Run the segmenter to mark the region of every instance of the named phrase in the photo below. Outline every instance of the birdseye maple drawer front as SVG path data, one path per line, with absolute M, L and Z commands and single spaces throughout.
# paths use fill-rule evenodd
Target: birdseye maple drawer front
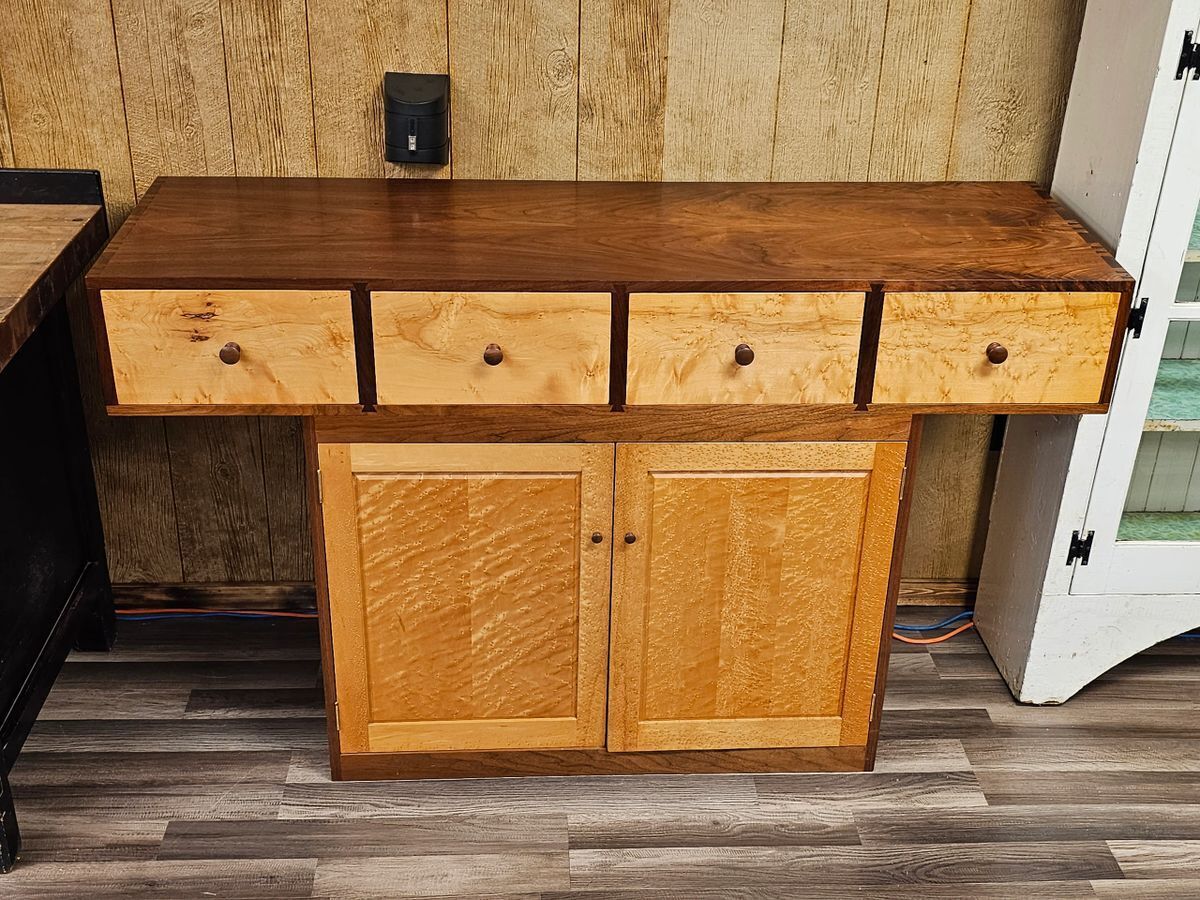
M 885 294 L 873 397 L 875 403 L 1095 403 L 1100 400 L 1120 294 L 1111 292 L 899 292 Z
M 359 401 L 349 292 L 340 291 L 113 290 L 100 292 L 118 404 L 208 405 L 213 404 L 353 404 Z
M 853 401 L 864 300 L 864 293 L 837 292 L 833 293 L 658 293 L 632 294 L 629 299 L 629 334 L 627 398 L 629 404 L 796 403 L 849 403 Z
M 378 400 L 382 404 L 600 404 L 608 402 L 611 301 L 608 293 L 450 292 L 374 292 L 372 302 Z

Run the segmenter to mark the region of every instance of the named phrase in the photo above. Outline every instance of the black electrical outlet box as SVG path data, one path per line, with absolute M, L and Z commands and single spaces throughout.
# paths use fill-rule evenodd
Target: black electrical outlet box
M 449 133 L 448 122 L 449 76 L 438 74 L 420 74 L 387 72 L 384 79 L 385 139 L 385 157 L 388 162 L 445 165 L 449 160 Z

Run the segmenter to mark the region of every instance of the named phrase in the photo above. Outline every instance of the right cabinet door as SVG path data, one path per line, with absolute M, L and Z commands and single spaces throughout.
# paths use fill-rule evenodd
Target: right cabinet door
M 617 454 L 608 747 L 614 751 L 632 751 L 865 745 L 867 740 L 906 448 L 905 443 L 620 444 Z

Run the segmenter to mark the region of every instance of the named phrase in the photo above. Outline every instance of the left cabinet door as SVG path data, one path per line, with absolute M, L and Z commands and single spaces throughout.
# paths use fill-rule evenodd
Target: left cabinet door
M 614 448 L 611 444 L 571 445 L 321 444 L 318 451 L 340 747 L 342 752 L 587 748 L 603 746 L 604 736 Z

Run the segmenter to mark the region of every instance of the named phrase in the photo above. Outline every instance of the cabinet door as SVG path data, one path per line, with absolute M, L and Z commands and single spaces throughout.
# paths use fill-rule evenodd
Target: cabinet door
M 615 528 L 614 579 L 608 746 L 613 751 L 865 745 L 867 737 L 905 455 L 905 443 L 827 443 L 618 445 Z
M 323 444 L 319 453 L 338 722 L 341 752 L 599 747 L 603 744 L 608 608 L 611 564 L 612 445 L 491 445 Z

